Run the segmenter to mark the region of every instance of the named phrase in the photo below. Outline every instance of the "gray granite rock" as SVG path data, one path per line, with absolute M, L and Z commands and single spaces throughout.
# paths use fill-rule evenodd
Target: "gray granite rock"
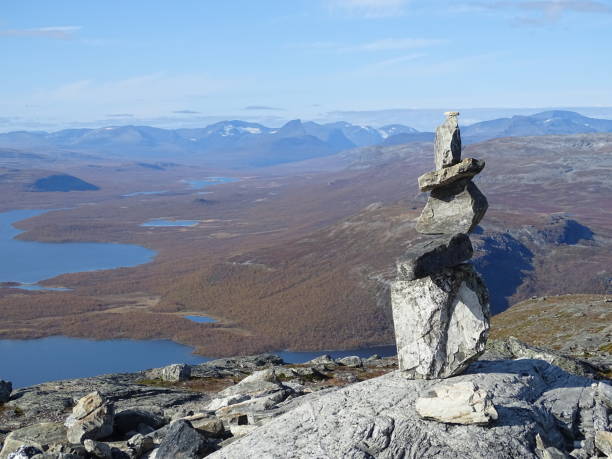
M 157 451 L 156 457 L 162 459 L 162 458 L 185 459 L 200 459 L 209 448 L 208 442 L 198 431 L 194 429 L 188 421 L 180 420 L 172 423 L 167 432 Z
M 38 423 L 11 432 L 6 438 L 2 449 L 0 452 L 0 459 L 6 459 L 11 453 L 16 452 L 22 446 L 32 446 L 42 451 L 47 451 L 53 445 L 67 443 L 66 438 L 66 429 L 61 423 Z
M 612 432 L 606 431 L 598 431 L 595 435 L 595 446 L 601 453 L 606 455 L 608 458 L 612 457 Z
M 434 189 L 431 193 L 425 206 L 417 222 L 416 231 L 425 234 L 439 234 L 470 233 L 482 219 L 488 207 L 488 201 L 472 181 L 464 179 L 443 187 Z
M 485 161 L 472 158 L 467 158 L 454 165 L 438 170 L 426 173 L 418 178 L 419 189 L 423 192 L 430 191 L 436 188 L 442 187 L 463 179 L 470 179 L 482 171 L 485 165 Z
M 459 162 L 461 158 L 461 141 L 460 132 L 458 124 L 458 112 L 445 112 L 446 120 L 436 129 L 434 145 L 435 151 L 435 165 L 437 170 L 451 166 Z
M 273 420 L 209 456 L 214 459 L 226 458 L 257 457 L 294 459 L 307 457 L 334 458 L 356 458 L 457 459 L 461 458 L 536 459 L 538 455 L 534 439 L 538 433 L 549 444 L 562 451 L 571 451 L 583 434 L 580 429 L 567 437 L 564 431 L 565 421 L 551 405 L 553 399 L 560 399 L 581 417 L 590 409 L 581 402 L 586 397 L 593 397 L 592 380 L 571 375 L 541 360 L 522 359 L 514 361 L 480 361 L 470 366 L 466 374 L 448 379 L 447 384 L 468 382 L 491 394 L 499 418 L 491 425 L 486 427 L 475 425 L 450 425 L 421 419 L 415 411 L 415 401 L 430 392 L 440 382 L 406 379 L 401 372 L 395 372 L 326 394 L 313 394 L 295 409 Z
M 84 442 L 84 446 L 86 450 L 89 454 L 95 458 L 100 459 L 112 459 L 112 451 L 110 446 L 105 443 L 100 442 L 89 439 L 85 439 Z
M 152 379 L 159 379 L 166 382 L 178 382 L 182 381 L 189 380 L 191 376 L 191 366 L 186 364 L 173 364 L 165 367 L 155 369 L 147 371 L 147 376 Z
M 415 410 L 421 418 L 449 424 L 462 424 L 487 425 L 498 418 L 498 414 L 492 402 L 492 396 L 489 392 L 480 390 L 473 382 L 466 381 L 450 384 L 441 384 L 434 386 L 427 396 L 418 398 L 415 403 Z
M 0 403 L 5 403 L 9 401 L 12 390 L 12 384 L 10 381 L 0 380 Z
M 402 255 L 398 259 L 396 263 L 398 274 L 397 280 L 412 280 L 424 277 L 440 271 L 445 268 L 455 266 L 469 260 L 473 254 L 473 250 L 470 238 L 465 234 L 459 233 L 449 236 L 439 236 L 420 239 L 412 243 Z
M 94 391 L 79 400 L 73 409 L 71 414 L 66 420 L 65 425 L 67 428 L 67 437 L 70 443 L 81 443 L 86 439 L 90 439 L 94 440 L 106 438 L 113 433 L 114 413 L 114 407 L 112 403 L 106 400 L 98 391 Z
M 460 265 L 414 281 L 395 281 L 391 287 L 391 301 L 400 370 L 408 377 L 420 379 L 446 378 L 460 373 L 473 361 L 484 352 L 489 329 L 490 311 L 487 289 L 482 280 L 471 265 Z
M 8 455 L 8 459 L 30 459 L 34 458 L 39 459 L 40 457 L 44 457 L 44 453 L 39 449 L 35 447 L 31 446 L 21 446 L 14 452 Z

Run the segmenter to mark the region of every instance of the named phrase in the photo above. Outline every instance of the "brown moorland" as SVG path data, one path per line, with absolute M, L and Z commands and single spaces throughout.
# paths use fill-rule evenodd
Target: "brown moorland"
M 19 202 L 22 208 L 76 207 L 52 212 L 19 223 L 22 239 L 48 241 L 107 241 L 139 244 L 159 251 L 154 262 L 132 268 L 68 274 L 44 281 L 48 285 L 71 287 L 71 292 L 26 292 L 8 288 L 0 289 L 0 309 L 3 315 L 0 338 L 30 338 L 57 334 L 96 338 L 165 338 L 196 347 L 199 353 L 218 356 L 278 349 L 333 349 L 392 343 L 392 329 L 385 282 L 393 275 L 394 259 L 414 236 L 414 221 L 424 201 L 416 186 L 416 178 L 431 167 L 431 145 L 414 144 L 407 146 L 361 149 L 324 160 L 254 171 L 240 171 L 241 182 L 215 186 L 203 194 L 187 188 L 182 181 L 215 174 L 207 168 L 175 166 L 158 171 L 131 164 L 69 165 L 61 170 L 101 187 L 99 191 L 61 193 L 32 193 L 0 180 L 0 192 L 9 197 L 3 204 Z M 500 139 L 470 146 L 463 155 L 486 159 L 487 165 L 478 183 L 489 199 L 491 209 L 476 240 L 479 268 L 489 274 L 499 271 L 490 281 L 510 288 L 497 294 L 510 304 L 535 294 L 606 293 L 610 288 L 612 175 L 611 170 L 612 134 Z M 159 217 L 200 220 L 198 226 L 182 228 L 154 228 L 138 226 L 146 220 Z M 208 315 L 220 320 L 216 324 L 198 324 L 182 318 L 187 313 Z M 121 197 L 133 191 L 168 190 L 167 194 Z M 572 214 L 560 219 L 549 219 L 553 213 Z

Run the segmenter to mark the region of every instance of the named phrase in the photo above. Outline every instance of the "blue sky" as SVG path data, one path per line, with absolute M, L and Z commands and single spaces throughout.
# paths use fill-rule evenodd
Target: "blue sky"
M 422 129 L 436 121 L 423 121 L 439 110 L 499 107 L 507 110 L 486 111 L 488 116 L 544 107 L 612 107 L 612 0 L 411 0 L 240 0 L 160 1 L 4 0 L 0 5 L 0 53 L 3 69 L 0 90 L 0 131 L 20 129 L 54 129 L 115 124 L 149 124 L 163 127 L 196 126 L 227 118 L 249 119 L 273 126 L 292 118 L 327 120 L 345 119 L 362 123 L 404 122 Z M 474 121 L 485 116 L 483 111 L 468 110 Z M 592 110 L 603 116 L 612 117 L 612 110 Z M 431 109 L 426 113 L 407 109 Z

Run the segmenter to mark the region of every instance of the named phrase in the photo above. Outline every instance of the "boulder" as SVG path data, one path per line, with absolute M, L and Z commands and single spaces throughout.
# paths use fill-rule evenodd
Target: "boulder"
M 208 417 L 204 417 L 197 419 L 191 420 L 192 427 L 199 431 L 201 433 L 208 437 L 222 437 L 225 433 L 225 429 L 222 421 L 215 417 L 210 416 Z
M 0 403 L 5 403 L 9 401 L 12 390 L 12 384 L 10 381 L 0 380 Z
M 5 438 L 3 447 L 0 453 L 0 459 L 6 459 L 12 453 L 17 452 L 21 446 L 30 446 L 42 451 L 47 451 L 53 445 L 66 443 L 66 428 L 60 423 L 52 423 L 48 422 L 44 423 L 35 424 L 19 429 L 13 431 Z
M 30 446 L 21 446 L 14 452 L 8 455 L 8 459 L 30 459 L 35 457 L 37 458 L 41 457 L 44 453 L 36 447 Z
M 458 383 L 439 385 L 434 387 L 428 395 L 417 399 L 415 403 L 415 410 L 421 418 L 449 424 L 463 424 L 486 425 L 498 418 L 498 414 L 493 405 L 491 393 L 479 389 L 473 382 L 467 381 Z
M 347 357 L 340 358 L 336 360 L 336 362 L 344 366 L 351 367 L 359 367 L 363 366 L 363 362 L 361 358 L 357 356 L 345 356 Z
M 184 364 L 173 364 L 165 367 L 161 368 L 154 369 L 147 372 L 147 377 L 154 379 L 159 379 L 166 382 L 179 382 L 189 380 L 191 376 L 191 366 Z
M 430 237 L 418 240 L 409 246 L 402 256 L 396 262 L 398 274 L 398 280 L 405 280 L 407 281 L 422 278 L 446 268 L 455 266 L 469 260 L 473 254 L 473 248 L 470 239 L 466 234 L 459 233 L 451 236 L 444 236 Z
M 447 268 L 438 273 L 412 281 L 396 281 L 392 283 L 391 290 L 392 309 L 400 370 L 409 378 L 424 379 L 446 378 L 460 373 L 473 361 L 484 352 L 490 324 L 490 309 L 487 289 L 480 277 L 471 265 L 460 265 L 453 268 Z
M 98 392 L 94 391 L 79 400 L 73 409 L 71 414 L 65 422 L 65 426 L 68 428 L 67 435 L 68 440 L 72 443 L 81 443 L 86 439 L 90 439 L 94 440 L 106 438 L 113 433 L 114 413 L 114 408 L 113 404 L 109 402 Z
M 183 420 L 179 420 L 172 423 L 169 428 L 157 451 L 156 458 L 162 458 L 185 459 L 199 459 L 209 450 L 209 446 L 204 436 L 194 429 L 188 421 Z
M 442 187 L 463 179 L 470 179 L 482 171 L 485 165 L 485 161 L 472 158 L 467 158 L 454 165 L 424 174 L 418 178 L 419 189 L 423 192 L 430 191 L 436 188 Z
M 247 395 L 251 397 L 256 397 L 266 395 L 284 388 L 278 379 L 273 369 L 264 369 L 266 370 L 257 371 L 242 380 L 238 383 L 225 389 L 217 394 L 222 397 L 242 395 L 242 396 Z
M 604 431 L 598 431 L 595 435 L 595 446 L 601 453 L 606 455 L 608 458 L 612 457 L 612 432 Z
M 140 434 L 136 434 L 130 438 L 127 442 L 127 446 L 132 450 L 137 457 L 139 457 L 143 454 L 153 450 L 155 446 L 153 438 Z
M 434 189 L 431 193 L 425 206 L 417 222 L 416 230 L 423 234 L 443 234 L 466 233 L 471 232 L 484 216 L 488 207 L 488 201 L 473 182 L 464 179 L 443 187 Z
M 453 165 L 459 162 L 461 157 L 461 141 L 460 132 L 458 124 L 458 112 L 445 112 L 446 120 L 436 129 L 434 145 L 435 163 L 435 167 L 439 170 Z
M 85 439 L 84 444 L 85 449 L 92 457 L 100 459 L 112 459 L 112 451 L 110 446 L 104 443 L 95 441 L 90 439 Z

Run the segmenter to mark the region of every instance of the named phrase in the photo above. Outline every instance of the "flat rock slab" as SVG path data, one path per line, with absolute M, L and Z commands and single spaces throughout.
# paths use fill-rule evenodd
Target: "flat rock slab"
M 425 207 L 417 222 L 416 230 L 423 234 L 443 234 L 470 233 L 482 219 L 488 207 L 488 201 L 473 182 L 464 179 L 432 191 Z
M 482 171 L 485 165 L 485 161 L 472 158 L 467 158 L 456 164 L 439 170 L 426 173 L 418 178 L 419 189 L 424 192 L 448 185 L 462 179 L 470 179 Z
M 459 233 L 451 236 L 443 236 L 429 237 L 415 241 L 398 259 L 396 263 L 398 274 L 398 280 L 413 280 L 427 276 L 440 271 L 445 268 L 456 266 L 470 259 L 473 254 L 473 248 L 469 236 L 463 233 Z
M 458 112 L 445 112 L 446 118 L 443 124 L 437 127 L 435 134 L 434 148 L 435 160 L 435 165 L 438 170 L 451 166 L 459 162 L 461 158 L 461 141 L 460 132 L 458 124 Z
M 391 286 L 391 300 L 399 364 L 399 368 L 409 377 L 419 379 L 445 378 L 459 374 L 484 351 L 490 325 L 490 310 L 487 290 L 482 280 L 471 265 L 465 265 L 449 268 L 430 276 L 412 281 L 395 281 Z
M 415 400 L 429 393 L 438 381 L 407 380 L 400 372 L 395 372 L 326 394 L 313 394 L 305 403 L 209 456 L 213 459 L 250 457 L 267 458 L 349 458 L 464 459 L 491 459 L 537 458 L 534 438 L 538 433 L 550 444 L 563 445 L 564 440 L 561 432 L 563 420 L 556 421 L 556 412 L 549 402 L 553 397 L 564 399 L 568 405 L 585 415 L 588 406 L 583 397 L 593 399 L 596 389 L 591 386 L 592 380 L 571 375 L 543 361 L 518 360 L 513 361 L 479 362 L 469 369 L 473 373 L 453 378 L 447 382 L 472 382 L 492 395 L 499 417 L 490 427 L 471 425 L 448 425 L 421 419 L 415 411 Z M 567 447 L 573 449 L 573 440 L 569 439 Z
M 488 392 L 478 388 L 473 382 L 465 381 L 451 384 L 442 383 L 434 387 L 429 394 L 416 400 L 415 407 L 420 417 L 427 419 L 449 424 L 464 424 L 487 425 L 499 418 L 492 401 L 492 395 Z

